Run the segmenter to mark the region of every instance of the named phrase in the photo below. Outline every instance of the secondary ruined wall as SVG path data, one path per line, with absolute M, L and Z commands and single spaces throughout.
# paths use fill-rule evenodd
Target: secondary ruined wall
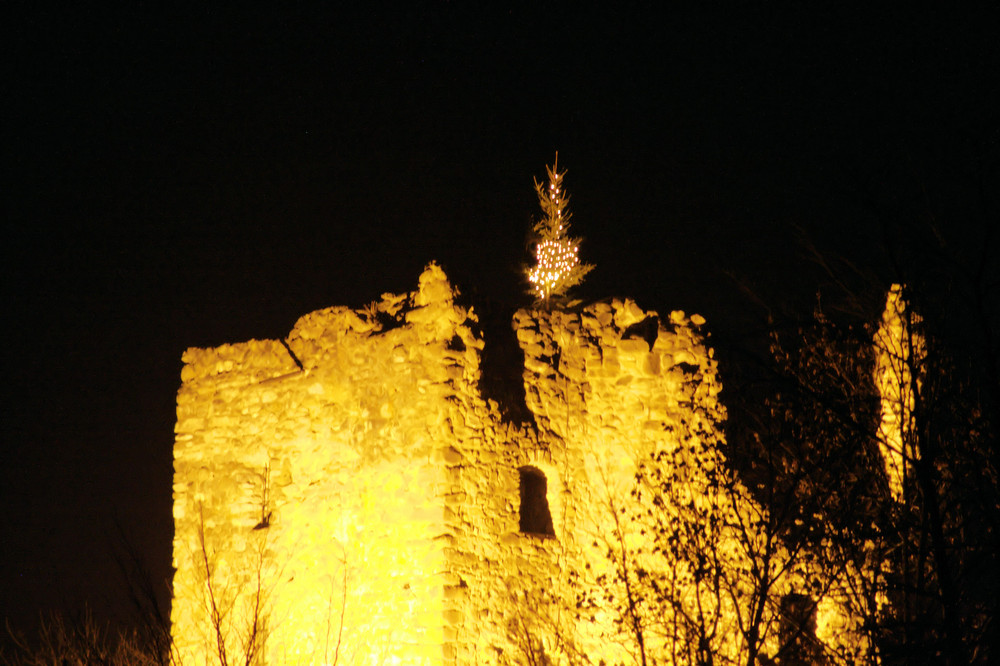
M 185 352 L 176 431 L 173 636 L 184 663 L 218 663 L 219 635 L 231 661 L 255 649 L 258 663 L 418 664 L 525 663 L 529 652 L 581 649 L 593 659 L 622 657 L 610 644 L 616 630 L 609 614 L 579 614 L 575 585 L 587 584 L 606 561 L 597 543 L 609 533 L 612 504 L 628 501 L 638 460 L 653 450 L 674 448 L 677 429 L 697 403 L 713 431 L 722 417 L 714 361 L 698 330 L 703 320 L 674 312 L 666 322 L 626 300 L 596 304 L 577 312 L 519 311 L 513 325 L 525 356 L 524 381 L 534 424 L 505 424 L 479 391 L 481 340 L 474 331 L 475 313 L 454 304 L 454 293 L 440 267 L 430 265 L 413 294 L 387 295 L 364 310 L 330 308 L 301 317 L 286 341 L 260 341 Z M 545 473 L 554 535 L 524 534 L 519 529 L 520 468 L 528 466 Z

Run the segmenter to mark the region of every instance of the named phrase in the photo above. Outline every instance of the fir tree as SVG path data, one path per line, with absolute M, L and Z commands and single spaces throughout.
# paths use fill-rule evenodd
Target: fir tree
M 532 286 L 530 292 L 548 305 L 551 296 L 563 296 L 569 288 L 579 284 L 595 266 L 579 262 L 578 252 L 581 239 L 568 236 L 570 215 L 568 211 L 569 197 L 566 193 L 562 182 L 566 172 L 558 172 L 558 152 L 552 167 L 547 167 L 548 184 L 535 181 L 535 188 L 544 216 L 533 226 L 533 234 L 536 241 L 535 251 L 536 265 L 527 271 L 527 277 Z

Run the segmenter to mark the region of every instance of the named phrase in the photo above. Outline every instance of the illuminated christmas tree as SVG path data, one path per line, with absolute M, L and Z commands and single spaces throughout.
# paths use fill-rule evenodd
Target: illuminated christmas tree
M 569 197 L 564 190 L 562 182 L 566 172 L 558 172 L 558 152 L 552 167 L 547 167 L 548 184 L 535 182 L 535 189 L 544 215 L 533 227 L 536 244 L 535 251 L 536 265 L 527 272 L 528 279 L 532 286 L 531 293 L 547 304 L 552 296 L 563 296 L 569 288 L 579 284 L 595 266 L 579 262 L 578 252 L 581 239 L 568 237 L 570 214 L 568 210 Z

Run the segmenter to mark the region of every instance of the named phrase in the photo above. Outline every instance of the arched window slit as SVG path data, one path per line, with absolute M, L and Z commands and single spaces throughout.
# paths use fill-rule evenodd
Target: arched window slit
M 519 468 L 520 480 L 520 532 L 525 533 L 549 536 L 555 536 L 552 520 L 547 497 L 547 481 L 544 473 L 537 468 L 529 466 Z

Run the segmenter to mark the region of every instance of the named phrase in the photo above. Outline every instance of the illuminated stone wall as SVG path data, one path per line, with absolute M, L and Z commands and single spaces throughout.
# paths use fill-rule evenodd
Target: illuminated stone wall
M 639 461 L 649 461 L 655 451 L 675 453 L 685 449 L 681 441 L 684 433 L 699 429 L 713 435 L 715 443 L 722 443 L 721 424 L 725 414 L 717 400 L 721 388 L 713 355 L 698 330 L 705 320 L 675 310 L 665 320 L 630 301 L 615 300 L 586 307 L 582 312 L 517 312 L 514 326 L 525 355 L 526 401 L 535 418 L 540 438 L 547 446 L 559 493 L 554 502 L 559 573 L 548 597 L 540 599 L 538 615 L 526 618 L 527 628 L 547 637 L 549 652 L 581 652 L 594 663 L 632 663 L 636 660 L 626 650 L 630 637 L 619 635 L 616 622 L 624 609 L 577 610 L 580 587 L 601 587 L 614 578 L 607 550 L 619 531 L 634 556 L 651 537 L 639 533 L 643 523 L 627 520 L 643 514 L 632 498 Z M 699 471 L 693 461 L 686 461 L 693 472 Z M 653 637 L 648 648 L 655 649 Z
M 444 641 L 445 590 L 449 583 L 444 540 L 450 451 L 456 438 L 449 402 L 477 380 L 478 356 L 462 310 L 451 307 L 451 291 L 439 269 L 426 272 L 413 299 L 388 298 L 366 315 L 338 307 L 313 313 L 298 321 L 286 342 L 262 341 L 185 352 L 176 428 L 174 504 L 175 521 L 173 635 L 185 663 L 216 662 L 218 626 L 229 657 L 246 655 L 256 621 L 260 654 L 270 663 L 362 663 L 359 657 L 405 651 L 408 663 L 440 663 Z M 452 349 L 464 338 L 468 344 L 464 353 Z
M 875 383 L 880 396 L 881 408 L 881 419 L 878 431 L 878 441 L 892 498 L 898 502 L 906 501 L 904 490 L 909 473 L 919 455 L 915 439 L 914 411 L 916 395 L 922 382 L 920 375 L 926 353 L 924 340 L 919 330 L 920 317 L 908 309 L 902 285 L 894 284 L 888 292 L 886 306 L 874 339 L 877 356 Z
M 579 615 L 569 580 L 590 581 L 608 564 L 598 543 L 610 532 L 613 503 L 628 503 L 638 461 L 654 450 L 676 450 L 677 427 L 701 419 L 701 428 L 716 432 L 722 417 L 715 361 L 698 330 L 703 321 L 676 311 L 664 320 L 629 301 L 602 302 L 575 312 L 518 311 L 513 325 L 524 354 L 525 395 L 535 423 L 507 424 L 479 392 L 481 339 L 475 332 L 475 313 L 457 305 L 444 272 L 432 263 L 421 276 L 416 292 L 385 296 L 365 309 L 329 308 L 301 317 L 285 341 L 256 341 L 185 352 L 175 443 L 173 636 L 183 664 L 217 663 L 220 649 L 240 662 L 253 650 L 258 664 L 461 664 L 526 663 L 528 649 L 582 650 L 594 660 L 622 658 L 614 646 L 614 625 L 608 614 Z M 521 533 L 519 521 L 521 470 L 525 467 L 545 473 L 552 534 Z

